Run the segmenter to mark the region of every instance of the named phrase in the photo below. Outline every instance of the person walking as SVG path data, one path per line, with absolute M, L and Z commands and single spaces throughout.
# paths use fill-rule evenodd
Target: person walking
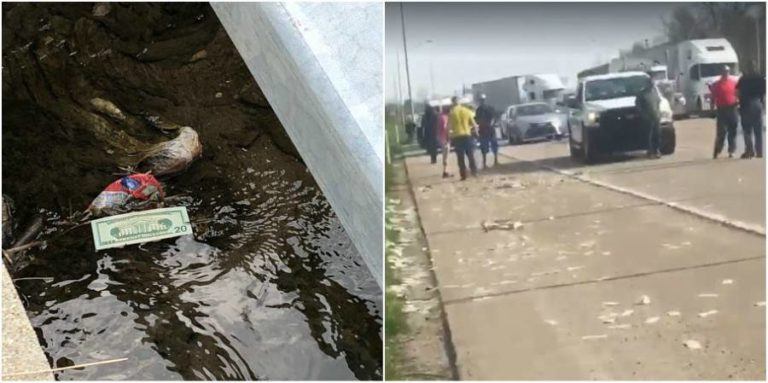
M 450 135 L 457 157 L 460 175 L 462 181 L 467 178 L 467 164 L 465 164 L 465 156 L 467 161 L 472 175 L 476 177 L 477 169 L 475 162 L 474 153 L 475 142 L 473 136 L 478 125 L 474 122 L 474 113 L 469 109 L 459 103 L 458 97 L 454 96 L 451 100 L 452 104 L 452 108 L 448 117 Z
M 436 130 L 437 126 L 437 115 L 434 108 L 427 103 L 425 106 L 425 110 L 421 122 L 421 126 L 423 134 L 423 143 L 424 147 L 429 154 L 432 164 L 436 164 L 437 152 L 437 134 Z
M 486 169 L 486 157 L 490 149 L 493 153 L 494 157 L 494 166 L 498 164 L 498 144 L 493 126 L 493 121 L 495 120 L 496 114 L 495 110 L 489 105 L 485 104 L 486 98 L 485 94 L 481 94 L 479 97 L 479 105 L 475 113 L 475 118 L 476 122 L 479 126 L 478 132 L 479 134 L 480 146 L 482 154 L 482 161 L 483 169 Z
M 727 135 L 728 149 L 728 155 L 731 159 L 736 149 L 736 137 L 739 117 L 737 112 L 738 98 L 736 92 L 736 82 L 730 74 L 730 69 L 727 65 L 723 65 L 721 73 L 721 77 L 715 82 L 708 86 L 712 95 L 712 102 L 716 108 L 716 123 L 717 127 L 713 158 L 716 159 L 722 150 Z
M 736 87 L 738 91 L 740 103 L 740 111 L 741 121 L 745 146 L 745 151 L 740 158 L 747 159 L 755 157 L 762 158 L 763 154 L 763 122 L 765 99 L 765 77 L 759 74 L 757 66 L 757 62 L 753 60 L 749 73 L 742 76 L 737 83 Z
M 657 159 L 661 157 L 659 149 L 660 147 L 660 112 L 659 105 L 661 100 L 655 89 L 651 78 L 649 77 L 637 96 L 635 103 L 640 115 L 640 121 L 649 130 L 649 136 L 647 154 L 649 158 Z
M 442 178 L 448 178 L 454 176 L 447 172 L 447 161 L 450 150 L 448 119 L 449 108 L 443 109 L 442 105 L 438 106 L 437 141 L 441 149 L 442 163 L 443 167 Z

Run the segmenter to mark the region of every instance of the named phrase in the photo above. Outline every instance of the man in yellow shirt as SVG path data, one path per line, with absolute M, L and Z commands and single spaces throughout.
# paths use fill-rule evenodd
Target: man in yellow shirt
M 458 97 L 454 96 L 451 100 L 452 102 L 452 108 L 448 118 L 450 136 L 454 146 L 457 157 L 460 172 L 461 180 L 465 180 L 467 176 L 467 171 L 465 163 L 465 156 L 467 157 L 472 176 L 476 176 L 477 170 L 474 155 L 475 142 L 474 137 L 477 127 L 474 117 L 474 112 L 458 102 Z

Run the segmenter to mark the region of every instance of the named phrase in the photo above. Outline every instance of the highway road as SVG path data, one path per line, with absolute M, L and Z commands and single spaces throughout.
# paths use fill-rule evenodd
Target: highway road
M 691 119 L 676 122 L 679 146 L 674 154 L 657 160 L 646 159 L 642 152 L 614 156 L 591 166 L 569 159 L 567 140 L 500 147 L 500 164 L 462 182 L 456 177 L 442 180 L 440 165 L 431 165 L 427 156 L 408 157 L 405 163 L 444 307 L 460 379 L 738 379 L 761 380 L 765 378 L 765 160 L 711 159 L 715 120 Z M 450 160 L 451 172 L 458 174 L 453 153 Z M 744 146 L 739 135 L 739 154 Z

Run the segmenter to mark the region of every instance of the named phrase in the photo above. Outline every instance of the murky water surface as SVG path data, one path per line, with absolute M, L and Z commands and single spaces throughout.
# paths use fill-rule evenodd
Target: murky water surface
M 27 279 L 16 281 L 33 324 L 54 367 L 126 357 L 128 361 L 56 373 L 59 379 L 379 379 L 381 375 L 381 293 L 330 207 L 301 164 L 274 148 L 266 135 L 246 149 L 208 140 L 204 157 L 183 174 L 165 182 L 167 194 L 176 198 L 170 205 L 186 205 L 194 225 L 194 235 L 138 246 L 95 252 L 88 224 L 67 232 L 65 203 L 52 204 L 27 187 L 29 200 L 20 203 L 18 230 L 34 215 L 44 215 L 46 224 L 40 239 L 48 239 L 48 247 L 28 253 L 31 262 L 13 277 L 47 277 L 51 280 Z M 12 185 L 27 171 L 46 171 L 32 161 L 23 161 L 29 150 L 22 143 L 26 139 L 60 148 L 73 143 L 58 140 L 55 129 L 36 126 L 27 131 L 13 129 L 3 134 L 4 191 L 23 193 Z M 81 149 L 94 151 L 91 157 L 105 157 L 104 162 L 74 158 L 68 163 L 77 172 L 106 185 L 114 178 L 108 156 L 85 143 Z M 83 201 L 94 197 L 92 187 L 83 191 Z M 67 191 L 77 193 L 77 178 L 72 179 Z M 32 210 L 37 197 L 46 207 Z M 10 196 L 18 201 L 25 196 Z M 5 123 L 19 122 L 4 118 Z

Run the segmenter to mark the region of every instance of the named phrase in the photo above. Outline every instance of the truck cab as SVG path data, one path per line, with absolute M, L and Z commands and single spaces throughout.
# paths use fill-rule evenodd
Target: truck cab
M 676 75 L 677 89 L 682 92 L 687 102 L 686 108 L 689 113 L 699 114 L 711 111 L 711 95 L 708 85 L 718 80 L 722 66 L 727 64 L 731 69 L 731 75 L 739 76 L 738 56 L 730 43 L 725 39 L 719 39 L 712 39 L 690 40 L 679 43 L 677 47 L 677 68 L 678 72 Z
M 635 105 L 636 95 L 649 80 L 649 76 L 643 72 L 623 72 L 586 77 L 578 84 L 576 97 L 569 105 L 573 110 L 568 119 L 568 129 L 570 133 L 569 143 L 572 158 L 582 158 L 587 162 L 593 162 L 601 153 L 647 149 L 649 134 L 647 127 L 641 124 L 639 112 Z M 675 148 L 675 134 L 672 113 L 669 103 L 654 84 L 654 90 L 659 95 L 660 101 L 659 107 L 661 114 L 660 150 L 662 154 L 672 154 Z

